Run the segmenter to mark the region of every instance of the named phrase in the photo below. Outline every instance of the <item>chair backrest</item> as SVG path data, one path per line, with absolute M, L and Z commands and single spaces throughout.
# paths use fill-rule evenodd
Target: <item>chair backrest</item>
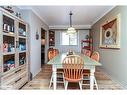
M 84 53 L 85 55 L 90 57 L 91 55 L 91 51 L 89 50 L 84 50 Z
M 100 56 L 98 52 L 94 51 L 91 56 L 91 58 L 98 62 L 99 62 Z
M 53 53 L 50 49 L 50 51 L 48 51 L 48 60 L 51 60 L 53 57 Z
M 50 60 L 55 57 L 55 56 L 59 54 L 59 50 L 57 49 L 51 49 L 53 50 L 49 50 L 48 53 L 48 60 Z
M 82 58 L 83 57 L 81 57 L 77 55 L 70 55 L 66 57 L 65 57 L 63 61 L 63 66 L 64 74 L 64 78 L 73 82 L 74 81 L 83 79 L 82 78 L 84 64 L 84 62 Z
M 55 56 L 59 54 L 59 50 L 58 49 L 54 49 L 53 51 L 54 55 Z

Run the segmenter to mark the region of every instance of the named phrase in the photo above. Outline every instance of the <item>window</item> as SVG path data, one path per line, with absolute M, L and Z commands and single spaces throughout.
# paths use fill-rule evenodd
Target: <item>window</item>
M 78 35 L 77 31 L 75 34 L 71 35 L 70 36 L 65 33 L 67 32 L 61 32 L 61 45 L 77 45 L 77 33 Z

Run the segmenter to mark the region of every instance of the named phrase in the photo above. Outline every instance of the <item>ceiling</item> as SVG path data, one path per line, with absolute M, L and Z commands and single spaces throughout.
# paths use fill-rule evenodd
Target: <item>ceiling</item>
M 90 26 L 92 25 L 108 12 L 115 6 L 22 6 L 18 8 L 25 9 L 31 9 L 46 23 L 49 27 L 58 26 L 69 26 L 69 13 L 71 10 L 73 14 L 72 17 L 72 25 L 77 26 Z

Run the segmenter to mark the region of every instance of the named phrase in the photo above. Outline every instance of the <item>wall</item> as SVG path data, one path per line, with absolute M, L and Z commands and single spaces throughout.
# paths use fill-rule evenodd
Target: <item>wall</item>
M 22 13 L 23 18 L 26 20 L 29 25 L 30 37 L 29 36 L 30 40 L 29 38 L 30 42 L 30 71 L 32 72 L 33 76 L 34 77 L 41 69 L 41 28 L 46 29 L 44 30 L 48 31 L 48 26 L 44 23 L 43 22 L 40 18 L 39 18 L 30 10 L 23 10 Z M 39 35 L 39 40 L 36 40 L 35 36 L 37 31 L 38 31 Z M 46 49 L 47 51 L 47 46 Z
M 76 52 L 80 52 L 81 50 L 81 40 L 85 39 L 85 36 L 88 35 L 89 35 L 89 30 L 79 30 L 78 33 L 78 37 L 79 41 L 78 39 L 78 45 L 74 46 L 64 46 L 60 44 L 60 40 L 61 42 L 60 37 L 60 32 L 61 34 L 62 30 L 56 30 L 55 33 L 55 48 L 59 49 L 60 52 L 66 52 L 70 49 L 72 49 Z
M 94 39 L 94 46 L 95 50 L 99 51 L 100 55 L 100 61 L 108 74 L 116 81 L 120 83 L 121 85 L 127 89 L 127 57 L 126 59 L 127 53 L 127 44 L 126 46 L 127 42 L 127 7 L 123 6 L 118 6 L 116 7 L 107 14 L 96 23 L 92 26 L 93 35 Z M 121 39 L 121 46 L 120 50 L 110 49 L 101 49 L 97 46 L 99 46 L 99 41 L 100 25 L 102 24 L 109 19 L 115 16 L 120 13 L 121 15 L 121 27 L 120 31 Z

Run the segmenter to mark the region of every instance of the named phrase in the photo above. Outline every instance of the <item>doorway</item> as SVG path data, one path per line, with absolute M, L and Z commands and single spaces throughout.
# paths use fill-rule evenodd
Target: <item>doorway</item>
M 46 29 L 45 31 L 42 27 L 41 29 L 41 68 L 45 63 L 45 51 L 46 39 Z

